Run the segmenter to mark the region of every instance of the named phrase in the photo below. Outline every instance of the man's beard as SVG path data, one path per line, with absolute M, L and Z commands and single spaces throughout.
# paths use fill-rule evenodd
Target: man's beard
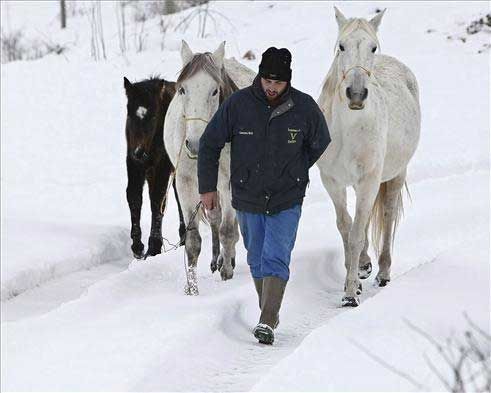
M 267 90 L 265 93 L 266 97 L 269 102 L 274 104 L 274 103 L 278 101 L 281 95 L 276 92 L 275 93 L 277 94 L 273 95 L 269 95 Z

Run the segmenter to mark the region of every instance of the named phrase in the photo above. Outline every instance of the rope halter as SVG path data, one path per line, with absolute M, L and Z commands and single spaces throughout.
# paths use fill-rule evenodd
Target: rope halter
M 201 121 L 207 124 L 209 123 L 209 120 L 206 120 L 202 118 L 198 117 L 186 117 L 186 115 L 183 115 L 184 121 Z
M 340 81 L 339 81 L 337 85 L 336 90 L 338 90 L 339 97 L 341 101 L 343 100 L 340 89 L 339 88 L 341 84 L 346 78 L 349 72 L 357 68 L 361 68 L 367 75 L 370 78 L 372 76 L 373 72 L 360 65 L 356 65 L 349 68 L 345 71 L 342 71 L 342 77 Z
M 345 80 L 349 72 L 356 68 L 361 68 L 366 73 L 368 77 L 371 77 L 372 73 L 370 70 L 368 70 L 364 67 L 360 65 L 356 65 L 351 67 L 346 71 L 343 71 L 342 76 L 343 74 L 342 80 Z

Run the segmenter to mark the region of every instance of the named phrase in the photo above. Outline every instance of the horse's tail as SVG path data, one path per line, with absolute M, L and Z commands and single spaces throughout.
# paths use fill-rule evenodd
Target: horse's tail
M 387 182 L 385 182 L 380 184 L 379 190 L 370 216 L 371 234 L 371 238 L 373 247 L 377 256 L 380 256 L 381 251 L 383 244 L 383 235 L 386 230 L 384 217 L 385 213 L 385 207 L 388 195 L 387 194 Z M 397 227 L 404 212 L 403 201 L 403 189 L 402 187 L 397 196 L 395 207 L 396 212 L 391 235 L 392 239 L 391 248 L 393 247 L 394 240 Z M 404 183 L 406 191 L 410 197 L 409 188 L 408 190 L 407 182 Z

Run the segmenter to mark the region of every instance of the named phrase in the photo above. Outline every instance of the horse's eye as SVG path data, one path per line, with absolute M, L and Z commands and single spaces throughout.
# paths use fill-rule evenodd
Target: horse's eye
M 217 92 L 218 94 L 218 89 L 215 89 L 213 93 L 212 92 L 212 96 L 216 96 Z
M 340 44 L 339 47 L 340 50 L 343 51 L 345 50 L 344 46 Z
M 377 46 L 376 46 L 372 48 L 372 53 L 376 53 L 375 52 L 377 48 Z
M 181 87 L 178 91 L 180 95 L 184 95 L 185 93 L 185 91 L 183 87 Z

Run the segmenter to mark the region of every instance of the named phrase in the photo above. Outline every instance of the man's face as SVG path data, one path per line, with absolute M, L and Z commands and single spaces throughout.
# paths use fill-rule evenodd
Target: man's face
M 269 79 L 261 78 L 261 85 L 264 92 L 266 96 L 269 101 L 273 101 L 277 99 L 283 92 L 286 89 L 288 82 Z

